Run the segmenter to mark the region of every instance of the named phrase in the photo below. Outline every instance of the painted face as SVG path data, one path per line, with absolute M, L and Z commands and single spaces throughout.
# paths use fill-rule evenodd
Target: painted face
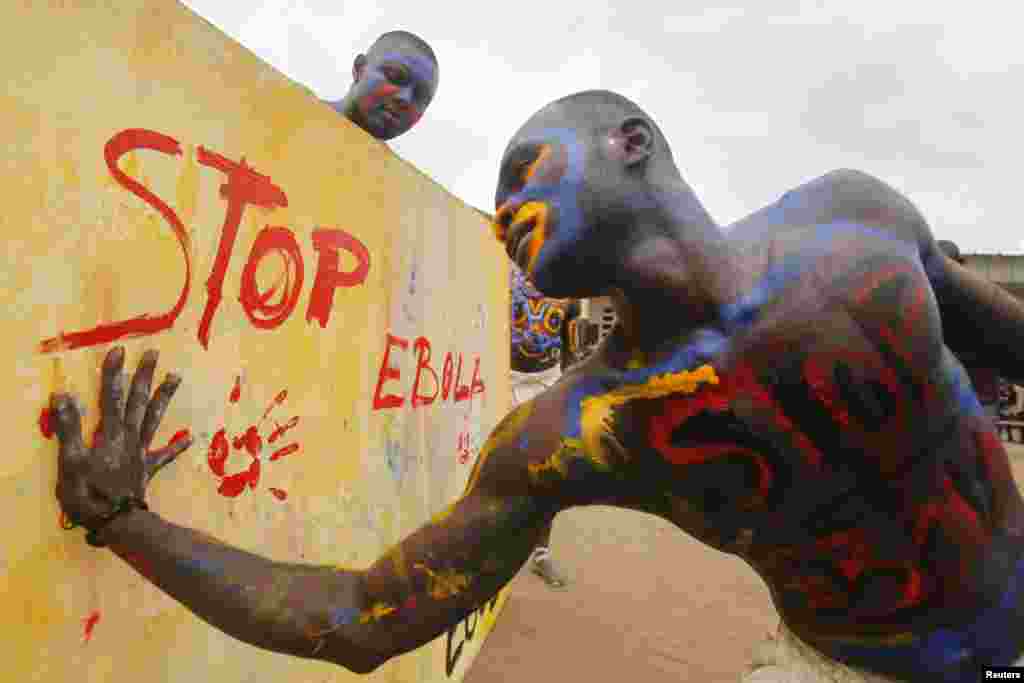
M 410 52 L 391 52 L 381 55 L 370 55 L 359 80 L 353 86 L 353 96 L 363 127 L 374 137 L 384 140 L 391 139 L 411 129 L 420 119 L 433 98 L 437 85 L 437 69 L 432 61 L 419 53 Z
M 544 371 L 558 364 L 562 350 L 561 332 L 566 316 L 566 303 L 560 300 L 544 297 L 517 268 L 512 268 L 510 277 L 512 306 L 511 365 L 513 370 L 527 373 Z
M 505 244 L 509 256 L 537 285 L 542 292 L 553 294 L 560 288 L 559 282 L 573 276 L 564 270 L 565 265 L 576 257 L 575 251 L 583 236 L 584 222 L 581 208 L 580 193 L 583 183 L 584 149 L 573 129 L 550 128 L 514 141 L 502 163 L 496 197 L 495 236 Z

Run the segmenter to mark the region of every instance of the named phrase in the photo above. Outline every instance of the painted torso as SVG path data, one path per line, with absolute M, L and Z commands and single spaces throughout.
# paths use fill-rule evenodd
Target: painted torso
M 709 545 L 742 557 L 764 578 L 787 625 L 810 642 L 883 640 L 963 622 L 1000 597 L 1021 553 L 1022 508 L 1004 449 L 982 411 L 962 367 L 943 345 L 937 305 L 916 247 L 878 229 L 841 221 L 801 227 L 772 226 L 769 231 L 746 229 L 729 234 L 747 277 L 735 302 L 723 307 L 719 326 L 697 330 L 645 357 L 635 354 L 625 362 L 616 335 L 593 357 L 565 377 L 541 406 L 563 421 L 561 448 L 530 468 L 539 487 L 557 483 L 569 502 L 603 500 L 659 514 Z

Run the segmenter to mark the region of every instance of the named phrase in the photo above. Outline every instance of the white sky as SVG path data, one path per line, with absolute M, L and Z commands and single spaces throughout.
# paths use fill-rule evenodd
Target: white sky
M 288 76 L 328 99 L 341 98 L 351 83 L 351 60 L 385 30 L 409 29 L 431 43 L 440 61 L 441 81 L 436 98 L 417 128 L 390 143 L 393 149 L 469 204 L 491 211 L 500 156 L 511 134 L 535 111 L 560 96 L 591 88 L 613 89 L 636 101 L 661 125 L 682 171 L 719 224 L 729 223 L 773 201 L 789 188 L 840 166 L 871 172 L 906 193 L 923 211 L 937 237 L 956 240 L 963 251 L 1015 251 L 1024 248 L 1024 235 L 1014 203 L 1024 190 L 1024 173 L 1020 167 L 1024 42 L 1015 3 L 990 0 L 946 3 L 918 0 L 746 1 L 752 9 L 705 2 L 530 0 L 502 3 L 488 1 L 328 0 L 241 2 L 187 0 L 186 4 Z

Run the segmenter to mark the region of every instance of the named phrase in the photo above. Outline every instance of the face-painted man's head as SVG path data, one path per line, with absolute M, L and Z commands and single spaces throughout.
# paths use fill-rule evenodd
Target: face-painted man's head
M 516 267 L 510 268 L 510 281 L 512 306 L 511 317 L 511 368 L 517 372 L 532 373 L 547 370 L 559 364 L 563 350 L 564 337 L 563 332 L 567 311 L 567 302 L 543 296 Z
M 394 31 L 382 35 L 365 55 L 361 54 L 356 57 L 353 67 L 353 84 L 346 99 L 348 103 L 346 113 L 352 121 L 378 139 L 388 140 L 406 132 L 417 123 L 434 97 L 439 81 L 439 71 L 436 57 L 427 43 L 413 34 L 402 31 Z
M 617 257 L 630 240 L 642 237 L 635 228 L 644 211 L 651 207 L 652 186 L 667 179 L 680 180 L 669 149 L 657 125 L 633 102 L 608 91 L 588 91 L 558 100 L 537 112 L 513 137 L 504 154 L 495 199 L 494 229 L 510 256 L 545 295 L 562 298 L 584 298 L 601 294 L 614 284 Z M 621 229 L 624 224 L 632 225 L 630 230 Z

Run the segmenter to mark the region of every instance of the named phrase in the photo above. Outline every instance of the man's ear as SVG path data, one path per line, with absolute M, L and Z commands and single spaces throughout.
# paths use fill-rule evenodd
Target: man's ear
M 654 133 L 650 124 L 644 117 L 630 117 L 623 120 L 616 131 L 620 148 L 619 152 L 624 163 L 628 166 L 634 166 L 645 161 L 652 155 L 654 147 Z
M 354 61 L 352 71 L 353 81 L 357 82 L 361 80 L 364 74 L 367 62 L 366 54 L 358 54 Z

